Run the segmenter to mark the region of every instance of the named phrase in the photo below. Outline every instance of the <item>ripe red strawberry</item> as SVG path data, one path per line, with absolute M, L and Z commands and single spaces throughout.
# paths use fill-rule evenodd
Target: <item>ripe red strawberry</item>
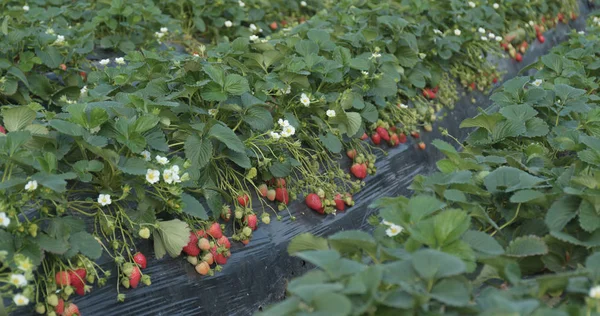
M 250 214 L 245 217 L 244 221 L 247 225 L 249 227 L 253 230 L 256 230 L 257 226 L 257 216 L 254 214 Z
M 277 22 L 272 22 L 269 26 L 272 30 L 276 30 L 278 27 L 278 26 Z
M 498 78 L 496 77 L 494 77 L 492 81 L 493 81 L 494 85 L 495 84 L 498 82 Z
M 286 20 L 283 20 L 279 23 L 284 27 L 286 27 L 288 23 Z
M 523 58 L 521 54 L 520 53 L 516 53 L 515 58 L 515 59 L 517 62 L 521 62 Z
M 407 142 L 407 138 L 406 134 L 402 133 L 400 133 L 399 136 L 399 142 L 403 144 Z
M 421 136 L 420 135 L 418 131 L 412 131 L 411 134 L 412 137 L 417 139 Z
M 352 165 L 350 170 L 352 174 L 356 177 L 360 179 L 362 179 L 366 178 L 367 174 L 367 167 L 365 163 L 359 164 L 356 163 Z
M 558 13 L 557 17 L 559 22 L 564 22 L 564 17 L 563 13 Z
M 266 197 L 267 196 L 268 188 L 266 184 L 262 184 L 258 186 L 258 191 L 259 189 L 260 194 L 262 197 Z
M 271 201 L 274 201 L 276 197 L 276 191 L 273 189 L 271 189 L 267 191 L 267 199 Z
M 506 51 L 508 51 L 509 47 L 508 43 L 505 42 L 501 42 L 500 44 L 502 48 Z
M 322 201 L 318 195 L 314 193 L 311 193 L 306 196 L 305 201 L 305 202 L 309 208 L 322 214 L 324 213 L 324 209 L 322 205 Z
M 64 306 L 65 304 L 63 299 L 59 299 L 58 302 L 58 303 L 55 308 L 55 311 L 58 315 L 63 314 L 64 310 Z
M 374 133 L 371 137 L 371 139 L 375 145 L 379 145 L 381 141 L 381 137 L 378 133 Z
M 77 306 L 78 305 L 72 304 L 74 303 L 69 303 L 64 310 L 62 314 L 62 316 L 72 316 L 81 315 L 81 314 Z
M 188 244 L 181 249 L 189 256 L 197 256 L 200 252 L 200 250 L 197 244 L 198 240 L 198 238 L 195 233 L 190 233 Z
M 79 286 L 74 286 L 75 290 L 75 293 L 79 295 L 80 296 L 84 296 L 85 294 L 85 285 L 81 285 Z
M 238 203 L 243 207 L 247 206 L 249 201 L 249 198 L 247 194 L 243 194 L 245 195 L 238 196 L 237 199 Z
M 139 268 L 136 265 L 132 271 L 131 275 L 129 278 L 129 280 L 131 288 L 135 288 L 138 286 L 141 279 L 141 272 Z
M 347 155 L 350 159 L 354 160 L 355 156 L 356 158 L 357 153 L 356 149 L 351 149 L 347 151 Z
M 205 231 L 203 230 L 200 230 L 196 231 L 196 233 L 197 237 L 201 238 L 203 237 L 207 237 L 207 235 Z
M 276 178 L 275 181 L 275 187 L 278 188 L 285 188 L 286 186 L 286 180 L 283 178 Z
M 398 134 L 394 133 L 392 133 L 390 137 L 390 142 L 393 147 L 398 146 L 400 142 Z
M 85 279 L 87 272 L 84 268 L 80 268 L 73 271 L 69 271 L 69 275 L 70 283 L 75 289 L 75 291 L 78 295 L 83 296 L 85 293 Z
M 419 142 L 418 144 L 418 148 L 421 150 L 425 150 L 426 146 L 427 145 L 423 142 Z
M 336 206 L 335 206 L 337 210 L 342 211 L 344 211 L 345 207 L 344 201 L 343 200 L 341 194 L 338 193 L 335 197 L 334 201 Z
M 207 231 L 208 234 L 214 238 L 219 239 L 217 238 L 221 238 L 222 234 L 222 231 L 219 223 L 214 222 Z
M 289 196 L 288 192 L 286 188 L 277 188 L 276 191 L 276 195 L 275 199 L 280 202 L 286 205 L 288 204 L 289 200 Z
M 205 238 L 200 238 L 202 239 L 199 239 L 198 245 L 201 250 L 209 250 L 211 246 L 209 240 Z
M 363 134 L 360 139 L 363 140 L 369 139 L 368 138 L 368 137 L 367 133 L 363 133 Z
M 471 90 L 475 90 L 476 88 L 476 84 L 475 82 L 471 82 L 469 86 L 469 87 Z
M 540 43 L 544 43 L 545 42 L 545 38 L 544 36 L 540 34 L 537 38 Z
M 2 126 L 0 124 L 0 133 L 5 134 L 6 134 L 6 129 Z
M 228 249 L 231 247 L 229 239 L 225 236 L 223 236 L 217 240 L 217 244 L 223 246 Z
M 60 69 L 64 71 L 68 70 L 67 69 L 67 66 L 63 63 L 64 64 L 60 64 Z
M 383 140 L 388 141 L 390 140 L 390 137 L 388 132 L 385 128 L 381 127 L 377 127 L 376 130 L 377 134 L 379 134 L 379 135 Z
M 439 90 L 439 86 L 437 86 L 433 88 L 432 91 L 437 94 L 437 93 Z
M 56 284 L 60 286 L 66 286 L 70 285 L 71 282 L 69 273 L 66 271 L 58 271 L 60 272 L 56 273 L 55 278 Z
M 79 72 L 80 75 L 85 82 L 87 79 L 87 73 L 83 71 Z
M 391 126 L 390 129 L 391 132 L 396 132 L 397 131 L 397 127 L 395 126 Z
M 218 252 L 216 246 L 214 246 L 210 251 L 213 257 L 215 262 L 220 265 L 223 265 L 227 263 L 227 257 L 221 253 Z
M 147 260 L 145 256 L 145 255 L 140 252 L 137 252 L 133 257 L 134 262 L 138 264 L 142 269 L 145 269 L 147 266 Z

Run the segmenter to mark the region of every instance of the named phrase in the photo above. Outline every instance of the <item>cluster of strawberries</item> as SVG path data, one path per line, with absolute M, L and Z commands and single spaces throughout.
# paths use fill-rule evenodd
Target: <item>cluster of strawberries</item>
M 231 255 L 230 249 L 231 245 L 228 237 L 223 235 L 221 226 L 216 222 L 209 225 L 208 229 L 204 230 L 200 230 L 190 233 L 188 244 L 181 250 L 188 256 L 187 259 L 190 264 L 194 265 L 197 272 L 202 275 L 213 275 L 214 271 L 210 268 L 212 264 L 222 265 L 226 264 L 228 259 Z
M 312 193 L 308 194 L 305 198 L 305 202 L 308 207 L 313 210 L 321 214 L 326 214 L 333 213 L 335 210 L 340 211 L 344 211 L 346 206 L 353 206 L 354 202 L 351 193 L 346 193 L 344 197 L 341 193 L 337 193 L 333 198 L 327 198 L 325 192 L 322 190 L 320 190 L 316 193 Z

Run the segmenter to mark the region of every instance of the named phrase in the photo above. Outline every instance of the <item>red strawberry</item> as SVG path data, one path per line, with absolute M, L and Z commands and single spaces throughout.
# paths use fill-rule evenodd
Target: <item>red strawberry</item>
M 215 262 L 220 265 L 223 265 L 227 263 L 227 257 L 217 251 L 217 247 L 215 245 L 210 251 L 213 257 Z
M 81 285 L 79 286 L 74 286 L 75 288 L 75 293 L 79 295 L 80 296 L 84 296 L 85 294 L 85 285 Z
M 229 239 L 225 236 L 223 236 L 217 240 L 217 244 L 223 246 L 228 249 L 231 247 Z
M 343 200 L 341 194 L 338 193 L 335 197 L 335 199 L 334 200 L 336 209 L 340 211 L 344 211 L 345 207 L 344 201 Z
M 367 174 L 367 167 L 365 163 L 360 164 L 354 163 L 356 164 L 353 164 L 350 170 L 352 174 L 356 177 L 360 179 L 362 179 L 366 178 Z
M 368 137 L 367 133 L 363 133 L 363 134 L 360 139 L 363 140 L 369 139 L 368 138 Z
M 249 227 L 253 230 L 256 230 L 257 226 L 257 216 L 254 214 L 250 214 L 245 217 L 244 221 L 247 225 Z
M 237 199 L 238 203 L 243 207 L 244 207 L 248 204 L 249 200 L 249 198 L 247 194 L 243 194 L 245 195 L 238 196 Z
M 395 126 L 391 126 L 390 129 L 391 132 L 396 132 L 397 131 L 397 127 Z
M 356 149 L 351 149 L 347 151 L 347 155 L 350 159 L 354 160 L 355 156 L 356 158 L 357 153 Z
M 475 82 L 471 82 L 469 86 L 469 87 L 471 90 L 475 90 L 476 88 L 476 84 Z
M 374 133 L 371 137 L 371 139 L 375 145 L 379 145 L 381 141 L 381 137 L 378 133 Z
M 498 82 L 498 78 L 496 77 L 494 77 L 492 81 L 493 81 L 494 85 L 495 84 Z
M 188 245 L 184 246 L 182 250 L 189 256 L 197 256 L 200 252 L 200 250 L 197 244 L 198 240 L 198 238 L 195 233 L 190 233 Z
M 79 72 L 80 75 L 85 82 L 87 79 L 87 73 L 83 71 Z
M 219 223 L 214 222 L 207 231 L 208 234 L 214 238 L 216 238 L 217 239 L 222 237 L 222 231 Z
M 248 245 L 250 241 L 249 239 L 244 239 L 240 241 L 245 245 Z
M 517 62 L 521 62 L 523 58 L 521 54 L 520 53 L 516 53 L 515 58 L 515 59 Z
M 63 63 L 64 64 L 60 64 L 60 69 L 64 71 L 68 70 L 67 69 L 67 66 Z
M 392 133 L 390 137 L 390 142 L 393 147 L 398 146 L 400 142 L 398 134 L 394 133 Z
M 289 196 L 288 192 L 286 188 L 277 188 L 276 191 L 276 195 L 275 199 L 280 202 L 286 205 L 288 204 L 289 200 Z
M 267 199 L 271 201 L 274 201 L 276 197 L 276 191 L 272 189 L 271 189 L 267 191 Z
M 0 124 L 0 133 L 5 134 L 6 134 L 6 129 L 2 126 Z
M 402 133 L 400 133 L 399 136 L 399 142 L 403 144 L 407 142 L 407 138 L 406 134 Z
M 78 305 L 72 304 L 74 303 L 69 303 L 69 304 L 64 310 L 62 314 L 62 316 L 70 316 L 81 315 L 81 314 L 77 306 Z
M 379 135 L 383 140 L 388 141 L 390 140 L 390 137 L 388 132 L 385 128 L 381 127 L 377 127 L 376 130 L 377 134 L 379 134 Z
M 262 184 L 258 186 L 258 191 L 259 189 L 260 194 L 262 197 L 266 197 L 267 195 L 268 188 L 266 184 Z
M 64 286 L 70 285 L 71 282 L 69 273 L 66 271 L 59 271 L 55 276 L 55 280 L 57 285 Z
M 286 20 L 283 20 L 280 22 L 283 27 L 286 27 L 288 23 L 287 22 Z
M 136 265 L 132 271 L 131 275 L 129 278 L 129 280 L 131 288 L 135 288 L 138 286 L 141 279 L 141 272 L 139 268 Z
M 502 43 L 500 44 L 502 48 L 506 51 L 508 51 L 509 48 L 508 43 L 504 42 L 500 42 Z
M 422 150 L 425 150 L 426 146 L 427 145 L 423 142 L 419 142 L 418 144 L 418 148 Z
M 412 137 L 418 139 L 420 136 L 419 132 L 415 131 L 412 131 L 411 134 Z
M 577 19 L 577 15 L 573 12 L 572 11 L 570 15 L 571 19 L 572 20 L 576 20 Z
M 305 201 L 305 202 L 309 208 L 322 214 L 324 213 L 324 209 L 322 205 L 322 201 L 318 195 L 314 193 L 311 193 L 306 196 Z
M 564 17 L 563 13 L 558 13 L 557 17 L 559 22 L 564 22 Z
M 70 285 L 71 285 L 75 288 L 75 292 L 82 297 L 85 293 L 85 279 L 87 272 L 84 268 L 80 268 L 73 271 L 69 271 Z
M 269 26 L 272 30 L 276 30 L 278 27 L 278 26 L 277 22 L 272 22 Z
M 137 252 L 133 257 L 133 261 L 139 265 L 142 269 L 145 269 L 147 266 L 147 260 L 145 256 L 145 255 L 140 252 Z
M 275 184 L 276 188 L 285 188 L 286 186 L 286 180 L 283 178 L 279 178 L 275 179 Z
M 432 91 L 437 94 L 437 93 L 439 90 L 439 86 L 437 86 L 433 88 Z
M 59 298 L 58 303 L 55 308 L 55 312 L 60 315 L 61 314 L 63 314 L 64 310 L 64 300 Z
M 540 43 L 544 43 L 545 42 L 545 38 L 544 36 L 540 34 L 537 38 Z
M 205 231 L 203 230 L 198 230 L 196 233 L 196 234 L 199 238 L 206 237 L 207 237 L 207 235 Z

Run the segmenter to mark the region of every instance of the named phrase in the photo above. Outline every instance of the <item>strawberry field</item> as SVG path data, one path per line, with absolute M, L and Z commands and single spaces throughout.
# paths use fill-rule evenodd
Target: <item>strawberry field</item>
M 593 1 L 562 0 L 498 1 L 381 0 L 305 1 L 218 0 L 0 1 L 0 211 L 0 315 L 306 315 L 473 315 L 600 315 L 600 199 L 600 139 L 599 79 L 600 23 Z

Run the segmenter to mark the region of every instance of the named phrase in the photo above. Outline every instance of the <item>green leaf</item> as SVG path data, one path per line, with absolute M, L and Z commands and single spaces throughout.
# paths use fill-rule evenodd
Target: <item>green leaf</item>
M 492 255 L 500 255 L 504 253 L 504 250 L 500 244 L 492 237 L 486 233 L 479 231 L 469 230 L 462 236 L 462 240 L 469 244 L 473 249 L 485 254 Z
M 418 195 L 410 198 L 407 208 L 409 210 L 411 217 L 410 217 L 412 222 L 418 222 L 422 219 L 435 212 L 443 208 L 447 205 L 432 196 L 424 195 Z
M 66 192 L 66 186 L 67 184 L 66 179 L 73 179 L 77 177 L 75 173 L 70 172 L 62 174 L 50 174 L 38 173 L 32 176 L 32 179 L 36 180 L 39 184 L 46 187 L 51 189 L 56 192 L 61 193 Z
M 208 133 L 209 137 L 217 139 L 230 149 L 240 153 L 244 153 L 246 148 L 235 132 L 228 127 L 218 124 L 213 126 L 212 126 Z
M 208 219 L 208 215 L 206 211 L 200 202 L 196 198 L 186 193 L 182 193 L 181 198 L 183 203 L 182 210 L 185 213 L 200 219 L 206 220 Z
M 481 113 L 474 118 L 470 118 L 466 119 L 460 124 L 460 128 L 478 127 L 486 129 L 488 132 L 492 133 L 498 123 L 504 119 L 502 115 L 498 113 L 492 114 L 490 115 L 485 113 Z
M 167 253 L 174 258 L 180 255 L 183 247 L 189 242 L 190 231 L 188 224 L 178 219 L 174 219 L 169 221 L 158 221 L 158 234 L 154 234 L 155 250 L 155 254 L 158 259 L 162 258 L 166 252 Z M 157 247 L 157 243 L 161 244 Z
M 540 238 L 532 235 L 533 236 L 527 236 L 519 237 L 511 241 L 506 249 L 505 254 L 511 257 L 526 257 L 530 256 L 543 255 L 548 253 L 548 248 L 544 241 Z
M 346 134 L 350 137 L 351 137 L 357 134 L 357 133 L 360 129 L 362 125 L 362 119 L 360 113 L 352 112 L 346 112 L 347 123 L 346 126 L 347 129 Z
M 352 303 L 346 296 L 339 294 L 331 292 L 324 292 L 314 298 L 312 305 L 315 310 L 323 315 L 339 316 L 346 315 L 350 315 L 352 310 Z
M 546 181 L 545 179 L 533 176 L 526 172 L 512 167 L 500 167 L 493 171 L 484 178 L 484 183 L 487 189 L 491 193 L 495 193 L 500 191 L 511 192 L 521 189 L 530 189 L 541 183 Z
M 332 248 L 339 251 L 343 253 L 353 252 L 358 250 L 363 249 L 369 252 L 376 252 L 377 243 L 373 237 L 369 234 L 365 232 L 356 230 L 350 230 L 348 231 L 343 231 L 336 233 L 328 238 L 330 244 Z
M 512 203 L 524 203 L 532 201 L 545 196 L 544 194 L 538 191 L 534 190 L 520 190 L 515 193 L 511 196 L 510 201 Z
M 184 144 L 184 147 L 186 158 L 190 160 L 194 165 L 201 169 L 205 167 L 209 163 L 212 158 L 213 154 L 213 146 L 211 141 L 201 138 L 195 135 L 189 135 Z
M 550 230 L 559 231 L 563 229 L 577 214 L 578 209 L 581 201 L 578 197 L 572 196 L 563 196 L 554 202 L 546 214 L 545 218 L 545 222 Z
M 203 68 L 204 72 L 216 83 L 220 86 L 223 87 L 225 83 L 225 76 L 224 72 L 220 67 L 214 66 L 210 64 L 206 64 Z
M 66 121 L 58 119 L 54 119 L 50 121 L 49 120 L 49 125 L 56 130 L 61 133 L 73 136 L 81 136 L 84 134 L 85 130 L 79 125 Z
M 58 238 L 54 238 L 47 235 L 43 233 L 39 233 L 36 239 L 37 244 L 44 250 L 56 254 L 64 254 L 69 248 L 69 244 L 66 240 Z
M 3 118 L 4 126 L 8 132 L 12 132 L 21 130 L 28 126 L 32 124 L 36 117 L 36 112 L 26 106 L 20 106 L 18 107 L 3 109 L 2 114 Z
M 529 105 L 525 104 L 514 104 L 516 105 L 511 105 L 503 107 L 499 111 L 506 119 L 515 121 L 520 122 L 528 120 L 536 116 L 537 112 L 534 108 Z
M 102 248 L 98 241 L 94 237 L 94 236 L 84 231 L 80 231 L 71 235 L 69 240 L 72 247 L 78 249 L 80 253 L 84 255 L 93 260 L 99 259 L 102 253 Z
M 140 158 L 127 158 L 122 156 L 119 162 L 118 167 L 121 171 L 127 174 L 134 175 L 145 175 L 147 172 L 148 166 L 147 168 L 147 163 L 144 159 Z
M 157 125 L 160 119 L 158 116 L 150 114 L 146 114 L 146 115 L 140 117 L 135 121 L 134 128 L 135 132 L 142 133 L 143 133 L 151 129 Z
M 298 42 L 297 42 L 295 46 L 296 51 L 301 55 L 303 56 L 314 55 L 318 54 L 319 50 L 319 45 L 313 41 L 311 40 L 302 40 Z
M 465 231 L 470 227 L 470 217 L 465 211 L 455 209 L 442 212 L 434 216 L 434 231 L 436 239 L 439 245 L 444 245 L 449 244 L 460 238 Z
M 273 118 L 271 114 L 267 109 L 257 106 L 252 107 L 248 108 L 242 118 L 248 124 L 255 130 L 260 131 L 266 131 L 272 129 L 274 124 L 273 122 Z
M 278 178 L 282 178 L 286 177 L 290 174 L 292 170 L 292 166 L 290 161 L 288 160 L 287 160 L 283 162 L 277 162 L 279 161 L 274 162 L 269 168 L 269 170 L 274 177 Z
M 562 65 L 563 67 L 562 59 L 563 57 L 553 53 L 551 53 L 541 57 L 541 60 L 544 65 L 555 72 L 556 74 L 560 74 L 562 71 Z
M 588 232 L 593 232 L 600 228 L 600 216 L 595 210 L 593 205 L 589 202 L 585 200 L 582 200 L 578 210 L 579 218 L 579 223 L 582 229 Z
M 337 153 L 341 152 L 343 146 L 339 138 L 330 132 L 329 132 L 325 135 L 319 135 L 319 138 L 321 142 L 325 147 L 328 150 L 333 153 Z
M 468 288 L 465 283 L 455 279 L 443 279 L 438 283 L 434 286 L 430 294 L 433 298 L 443 303 L 453 306 L 465 306 L 469 303 L 470 299 L 470 292 Z
M 423 249 L 414 253 L 412 257 L 412 266 L 419 274 L 423 278 L 428 280 L 444 278 L 464 273 L 466 268 L 466 267 L 463 261 L 456 257 L 433 249 Z
M 245 169 L 250 169 L 252 166 L 251 161 L 247 154 L 245 153 L 234 152 L 234 151 L 228 149 L 223 152 L 224 157 L 225 156 L 239 166 Z
M 595 252 L 587 258 L 585 264 L 586 268 L 590 271 L 591 277 L 595 282 L 596 282 L 600 281 L 600 252 Z
M 63 60 L 63 58 L 59 50 L 54 46 L 46 46 L 45 49 L 35 48 L 36 54 L 46 66 L 52 69 L 55 69 L 59 67 Z
M 224 90 L 228 93 L 234 95 L 241 95 L 246 92 L 250 91 L 249 87 L 248 82 L 244 77 L 236 74 L 230 74 L 225 77 Z
M 315 236 L 310 233 L 302 233 L 292 239 L 289 244 L 287 250 L 289 255 L 294 255 L 300 252 L 311 250 L 328 250 L 329 248 L 327 241 L 325 238 Z

